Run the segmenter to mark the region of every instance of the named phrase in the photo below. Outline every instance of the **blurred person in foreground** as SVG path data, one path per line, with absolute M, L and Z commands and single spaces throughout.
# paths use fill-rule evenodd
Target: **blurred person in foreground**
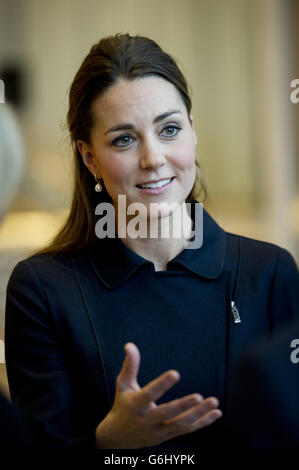
M 14 198 L 24 173 L 24 143 L 18 120 L 13 107 L 7 103 L 1 103 L 0 106 L 0 192 L 0 222 L 3 218 Z
M 230 415 L 226 437 L 228 446 L 233 442 L 235 448 L 265 449 L 272 450 L 299 449 L 299 320 L 289 324 L 267 341 L 260 340 L 246 350 L 237 364 L 232 392 Z
M 225 232 L 198 201 L 206 193 L 201 170 L 196 158 L 196 137 L 187 82 L 173 58 L 150 38 L 126 34 L 104 37 L 93 46 L 76 73 L 70 89 L 67 119 L 74 155 L 74 178 L 73 199 L 68 219 L 51 244 L 17 265 L 8 283 L 6 311 L 6 357 L 8 378 L 12 401 L 30 414 L 35 448 L 173 449 L 216 450 L 223 445 L 234 365 L 246 347 L 260 337 L 270 337 L 289 321 L 299 316 L 299 282 L 296 262 L 288 251 L 276 245 Z M 194 247 L 192 238 L 202 232 L 203 243 Z M 166 238 L 159 225 L 162 221 L 171 230 Z M 135 211 L 141 211 L 138 218 L 139 230 L 146 225 L 143 233 L 137 232 Z
M 0 224 L 3 219 L 8 208 L 13 200 L 24 173 L 24 146 L 22 136 L 14 110 L 10 105 L 2 103 L 0 106 Z M 0 449 L 19 448 L 25 448 L 29 447 L 30 443 L 27 430 L 24 423 L 24 419 L 20 416 L 20 412 L 15 408 L 1 392 L 0 395 Z

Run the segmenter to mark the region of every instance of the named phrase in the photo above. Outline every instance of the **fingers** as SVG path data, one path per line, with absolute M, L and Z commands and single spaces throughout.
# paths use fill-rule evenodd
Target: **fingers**
M 203 397 L 199 394 L 193 394 L 172 401 L 158 406 L 149 413 L 149 422 L 153 424 L 169 420 L 176 417 L 185 411 L 189 409 L 194 407 L 199 404 L 203 401 Z
M 219 409 L 213 409 L 197 420 L 198 421 L 193 422 L 193 427 L 192 431 L 197 430 L 203 427 L 205 427 L 213 423 L 222 416 L 222 411 Z
M 117 377 L 117 385 L 120 391 L 129 388 L 136 387 L 137 383 L 137 377 L 139 369 L 140 361 L 140 354 L 139 350 L 135 344 L 131 342 L 125 344 L 124 348 L 126 355 L 120 372 Z
M 180 380 L 180 376 L 178 372 L 174 370 L 170 370 L 162 374 L 157 378 L 150 382 L 140 390 L 136 396 L 135 401 L 137 408 L 141 409 L 150 403 L 155 401 L 158 399 L 179 380 Z
M 174 370 L 170 370 L 165 372 L 150 382 L 140 390 L 137 379 L 140 363 L 140 353 L 136 345 L 131 343 L 126 343 L 124 347 L 126 354 L 121 370 L 117 377 L 117 391 L 120 392 L 133 389 L 137 393 L 126 395 L 133 399 L 134 413 L 147 413 L 147 423 L 155 425 L 163 434 L 168 436 L 167 439 L 183 434 L 189 433 L 211 424 L 222 416 L 222 412 L 218 409 L 219 403 L 218 399 L 214 397 L 210 397 L 204 400 L 200 394 L 194 394 L 157 406 L 154 402 L 160 398 L 165 392 L 175 385 L 180 379 L 180 374 Z
M 193 407 L 182 413 L 174 419 L 165 421 L 161 423 L 164 427 L 168 426 L 171 434 L 176 435 L 188 433 L 202 428 L 213 423 L 222 416 L 222 412 L 218 409 L 219 403 L 218 399 L 214 397 L 209 397 L 200 404 Z

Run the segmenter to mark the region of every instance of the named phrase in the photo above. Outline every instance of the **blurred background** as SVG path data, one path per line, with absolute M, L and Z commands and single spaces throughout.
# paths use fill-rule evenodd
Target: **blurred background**
M 17 262 L 45 244 L 55 233 L 66 217 L 70 202 L 72 155 L 67 132 L 64 127 L 68 102 L 68 91 L 76 71 L 94 43 L 104 36 L 119 32 L 144 35 L 153 39 L 177 61 L 189 84 L 198 139 L 197 156 L 205 174 L 210 197 L 205 207 L 221 226 L 228 231 L 277 244 L 289 250 L 299 263 L 299 106 L 290 101 L 290 82 L 299 76 L 299 0 L 178 0 L 50 0 L 0 0 L 0 79 L 5 86 L 5 103 L 0 103 L 0 112 L 9 108 L 15 117 L 14 129 L 19 153 L 24 153 L 25 165 L 19 171 L 18 193 L 10 201 L 0 225 L 0 388 L 8 393 L 3 351 L 5 291 L 9 275 Z M 7 170 L 0 166 L 0 182 L 5 180 Z M 0 145 L 6 134 L 0 130 Z

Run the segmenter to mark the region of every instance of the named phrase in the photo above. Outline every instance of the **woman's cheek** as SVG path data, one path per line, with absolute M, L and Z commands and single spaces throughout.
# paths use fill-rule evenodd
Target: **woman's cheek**
M 183 144 L 179 146 L 173 154 L 173 156 L 172 160 L 176 167 L 177 167 L 181 170 L 185 170 L 192 169 L 193 166 L 195 166 L 195 148 L 193 140 L 190 144 L 186 145 L 186 143 Z
M 117 183 L 121 183 L 126 180 L 127 177 L 132 173 L 132 169 L 131 166 L 128 161 L 127 162 L 125 158 L 121 159 L 116 159 L 112 161 L 110 159 L 110 161 L 106 168 L 106 174 L 111 182 Z

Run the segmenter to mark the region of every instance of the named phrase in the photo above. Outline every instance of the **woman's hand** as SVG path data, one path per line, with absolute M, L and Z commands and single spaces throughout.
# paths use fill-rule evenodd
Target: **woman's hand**
M 180 435 L 195 431 L 211 424 L 222 416 L 222 412 L 217 408 L 219 404 L 217 398 L 211 397 L 204 400 L 200 394 L 193 394 L 165 403 L 158 405 L 154 403 L 181 378 L 176 370 L 169 370 L 150 382 L 141 389 L 137 382 L 137 378 L 140 362 L 140 353 L 135 343 L 126 343 L 125 348 L 126 356 L 121 370 L 116 379 L 116 390 L 114 402 L 112 409 L 98 426 L 96 430 L 96 448 L 129 449 L 154 446 Z

